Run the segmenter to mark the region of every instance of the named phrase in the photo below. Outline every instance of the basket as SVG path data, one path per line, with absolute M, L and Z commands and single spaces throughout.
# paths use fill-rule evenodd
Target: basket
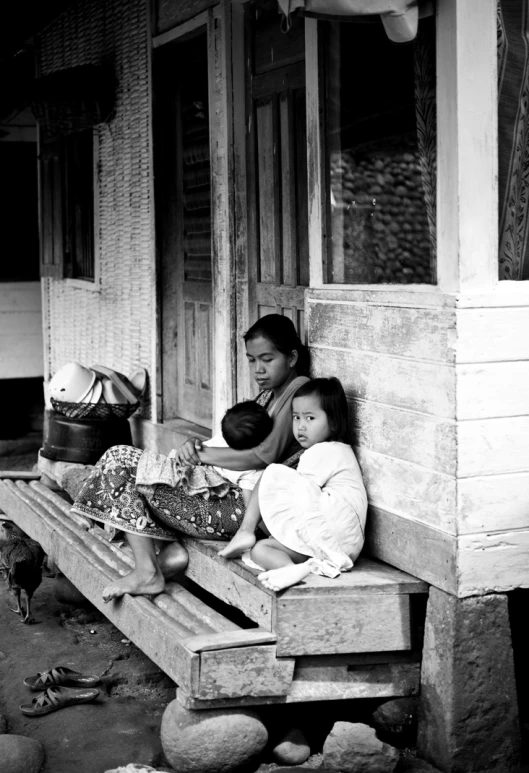
M 51 403 L 54 410 L 70 419 L 76 420 L 105 421 L 112 421 L 118 419 L 128 419 L 139 407 L 139 402 L 135 403 L 117 404 L 95 403 L 77 403 L 63 402 L 51 397 Z

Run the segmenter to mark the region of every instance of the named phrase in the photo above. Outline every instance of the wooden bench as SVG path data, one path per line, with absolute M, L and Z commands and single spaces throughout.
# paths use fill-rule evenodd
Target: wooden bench
M 256 578 L 257 572 L 238 560 L 228 562 L 217 555 L 223 543 L 186 538 L 182 539 L 189 552 L 189 565 L 182 583 L 170 582 L 163 593 L 151 598 L 126 596 L 122 599 L 105 605 L 100 594 L 108 583 L 131 570 L 132 557 L 106 538 L 103 530 L 89 520 L 70 512 L 70 502 L 38 481 L 0 473 L 0 508 L 30 536 L 38 541 L 60 570 L 103 614 L 177 683 L 177 699 L 190 709 L 357 698 L 381 698 L 417 694 L 419 686 L 420 628 L 428 585 L 398 570 L 369 558 L 361 558 L 352 571 L 334 579 L 310 576 L 304 583 L 277 594 L 262 587 Z

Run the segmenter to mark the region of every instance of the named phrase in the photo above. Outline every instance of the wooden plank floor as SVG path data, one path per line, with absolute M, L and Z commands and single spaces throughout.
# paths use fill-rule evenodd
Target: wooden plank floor
M 68 500 L 35 480 L 4 478 L 0 470 L 0 508 L 29 535 L 39 541 L 60 569 L 96 607 L 178 684 L 178 698 L 191 708 L 367 697 L 390 697 L 415 693 L 419 682 L 418 654 L 413 649 L 413 625 L 410 614 L 410 597 L 427 591 L 425 584 L 377 561 L 361 560 L 353 571 L 334 580 L 313 576 L 301 585 L 277 594 L 263 588 L 256 578 L 258 572 L 239 561 L 226 561 L 217 555 L 223 543 L 183 539 L 190 554 L 187 586 L 168 582 L 164 593 L 152 598 L 126 596 L 119 601 L 104 605 L 100 591 L 112 580 L 130 571 L 132 558 L 106 539 L 102 529 L 86 518 L 71 513 Z M 194 583 L 245 613 L 249 620 L 241 626 L 191 590 Z
M 334 579 L 311 575 L 301 584 L 277 594 L 264 588 L 257 579 L 258 571 L 237 560 L 226 561 L 217 554 L 225 543 L 182 538 L 190 557 L 187 576 L 202 587 L 228 603 L 234 605 L 262 627 L 277 634 L 277 656 L 300 656 L 410 650 L 413 646 L 413 623 L 411 611 L 411 595 L 427 593 L 427 585 L 418 579 L 376 560 L 360 558 L 353 570 Z

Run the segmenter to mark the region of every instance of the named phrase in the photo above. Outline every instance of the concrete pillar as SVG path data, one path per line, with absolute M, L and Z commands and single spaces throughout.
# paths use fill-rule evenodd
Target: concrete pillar
M 418 742 L 419 754 L 446 773 L 512 773 L 520 763 L 520 736 L 512 645 L 506 595 L 501 594 L 459 599 L 432 587 L 427 609 L 421 678 Z

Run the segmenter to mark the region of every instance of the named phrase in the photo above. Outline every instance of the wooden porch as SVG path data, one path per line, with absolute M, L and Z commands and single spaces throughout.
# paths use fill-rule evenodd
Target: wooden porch
M 109 582 L 129 572 L 133 561 L 99 526 L 71 512 L 66 496 L 21 473 L 0 473 L 0 509 L 37 542 L 68 578 L 104 615 L 176 682 L 178 700 L 190 709 L 359 698 L 382 698 L 417 694 L 419 687 L 421 641 L 428 584 L 369 557 L 360 559 L 352 571 L 334 580 L 313 576 L 300 585 L 276 595 L 261 586 L 254 571 L 239 560 L 227 561 L 217 555 L 223 543 L 183 538 L 189 553 L 189 566 L 182 581 L 168 583 L 164 592 L 153 598 L 126 596 L 118 602 L 104 604 L 100 593 Z

